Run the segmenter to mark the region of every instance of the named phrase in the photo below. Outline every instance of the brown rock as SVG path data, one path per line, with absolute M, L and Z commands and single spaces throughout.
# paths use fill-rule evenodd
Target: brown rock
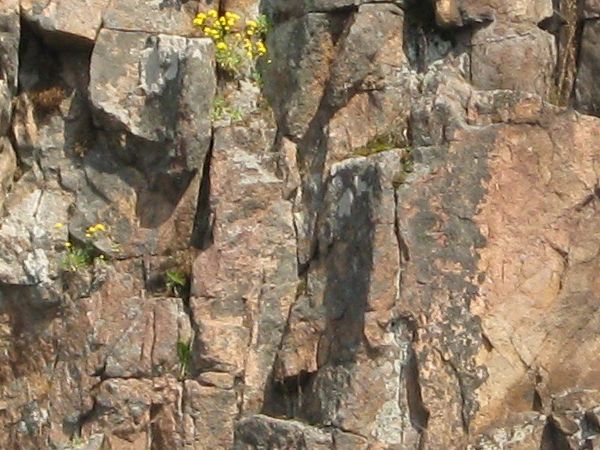
M 273 109 L 279 126 L 285 134 L 296 139 L 300 138 L 306 131 L 310 121 L 317 111 L 329 73 L 329 67 L 334 57 L 334 46 L 333 35 L 341 25 L 325 14 L 311 14 L 301 18 L 293 19 L 276 26 L 267 39 L 271 63 L 266 66 L 264 75 L 265 83 L 264 93 Z M 279 94 L 286 92 L 285 97 Z
M 476 311 L 482 318 L 483 330 L 492 347 L 480 354 L 481 362 L 488 366 L 489 378 L 479 392 L 482 409 L 478 420 L 487 423 L 500 417 L 502 411 L 531 409 L 530 393 L 534 391 L 534 374 L 543 378 L 550 394 L 569 389 L 598 389 L 596 368 L 589 365 L 589 355 L 597 351 L 597 341 L 582 336 L 595 336 L 594 325 L 588 319 L 587 305 L 594 303 L 598 291 L 595 281 L 597 259 L 593 249 L 599 245 L 594 238 L 582 245 L 581 238 L 587 236 L 594 220 L 593 199 L 598 167 L 592 142 L 598 121 L 570 114 L 554 117 L 544 128 L 530 125 L 506 126 L 500 129 L 490 167 L 489 194 L 477 220 L 488 239 L 480 264 L 487 272 Z
M 472 75 L 473 83 L 476 87 L 484 89 L 507 89 L 535 93 L 543 97 L 548 95 L 553 84 L 553 78 L 556 55 L 554 40 L 552 36 L 536 26 L 526 25 L 511 25 L 500 22 L 494 22 L 493 24 L 476 32 L 473 38 L 472 63 Z
M 186 399 L 184 414 L 184 423 L 189 422 L 190 426 L 186 430 L 184 448 L 204 450 L 224 450 L 232 448 L 233 440 L 234 422 L 238 413 L 238 404 L 235 391 L 213 387 L 202 386 L 191 380 L 187 380 L 184 385 L 184 395 Z
M 536 24 L 546 18 L 552 16 L 553 12 L 552 2 L 549 0 L 518 0 L 510 3 L 510 5 L 501 0 L 488 0 L 484 1 L 476 0 L 436 0 L 435 4 L 436 20 L 439 25 L 448 27 L 461 26 L 473 23 L 490 21 L 494 19 L 507 20 L 518 22 L 528 22 Z
M 273 143 L 268 124 L 260 122 L 248 129 L 239 128 L 217 129 L 210 166 L 210 194 L 209 203 L 214 219 L 210 230 L 211 244 L 206 250 L 200 252 L 193 265 L 193 273 L 191 306 L 194 320 L 199 330 L 195 346 L 200 367 L 204 370 L 228 371 L 233 374 L 245 374 L 244 409 L 252 411 L 259 407 L 270 371 L 296 291 L 297 270 L 291 204 L 282 198 L 283 182 L 276 174 L 277 162 L 275 155 L 262 151 Z

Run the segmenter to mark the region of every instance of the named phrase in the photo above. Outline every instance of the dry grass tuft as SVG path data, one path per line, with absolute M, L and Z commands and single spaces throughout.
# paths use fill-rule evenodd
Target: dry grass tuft
M 63 88 L 58 86 L 55 86 L 31 92 L 28 95 L 37 112 L 47 113 L 58 109 L 65 98 L 66 94 Z

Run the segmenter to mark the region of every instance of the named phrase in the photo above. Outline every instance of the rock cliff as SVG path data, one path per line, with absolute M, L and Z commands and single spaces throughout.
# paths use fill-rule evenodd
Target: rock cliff
M 600 0 L 1 0 L 0 11 L 0 449 L 171 450 L 261 449 L 364 450 L 516 449 L 567 450 L 600 448 L 600 118 Z M 230 79 L 216 66 L 214 42 L 192 25 L 196 14 L 213 8 L 249 17 L 263 13 L 271 23 L 259 77 Z

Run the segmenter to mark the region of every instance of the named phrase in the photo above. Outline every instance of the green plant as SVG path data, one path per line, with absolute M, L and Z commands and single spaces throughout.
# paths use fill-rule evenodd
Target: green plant
M 165 282 L 167 290 L 175 295 L 180 295 L 187 284 L 188 280 L 186 274 L 182 271 L 178 269 L 170 269 L 165 272 Z
M 413 154 L 411 148 L 405 148 L 403 154 L 400 160 L 402 166 L 402 170 L 398 172 L 398 173 L 393 180 L 393 186 L 397 187 L 404 183 L 405 183 L 407 176 L 414 171 L 414 159 Z
M 186 342 L 178 341 L 176 347 L 179 363 L 179 377 L 184 378 L 187 374 L 192 354 L 192 341 L 190 340 Z
M 222 97 L 218 96 L 214 98 L 211 114 L 211 120 L 214 121 L 228 120 L 232 123 L 238 122 L 243 120 L 244 115 L 240 108 L 232 106 Z
M 65 252 L 60 262 L 60 266 L 64 271 L 73 272 L 77 272 L 94 264 L 96 261 L 101 262 L 105 261 L 105 256 L 98 251 L 94 245 L 93 241 L 106 232 L 107 228 L 104 224 L 98 223 L 87 228 L 85 232 L 86 239 L 83 243 L 70 241 L 64 242 Z M 61 228 L 65 226 L 60 223 L 56 223 L 55 228 Z
M 78 448 L 83 446 L 86 442 L 81 436 L 75 436 L 71 438 L 70 445 L 75 448 Z
M 221 15 L 214 8 L 205 13 L 200 13 L 195 17 L 193 24 L 200 29 L 205 36 L 211 38 L 215 45 L 215 56 L 218 67 L 231 75 L 247 75 L 254 67 L 257 59 L 266 55 L 267 51 L 264 38 L 270 27 L 266 16 L 260 16 L 254 20 L 242 20 L 238 14 L 228 11 Z
M 399 148 L 405 145 L 405 140 L 401 138 L 394 133 L 390 132 L 385 134 L 377 135 L 364 146 L 359 148 L 355 152 L 356 154 L 362 156 L 368 156 L 390 150 L 394 148 Z
M 71 272 L 77 272 L 80 270 L 90 266 L 94 262 L 93 249 L 86 245 L 80 247 L 69 242 L 65 244 L 66 248 L 66 252 L 61 260 L 61 268 L 66 271 Z

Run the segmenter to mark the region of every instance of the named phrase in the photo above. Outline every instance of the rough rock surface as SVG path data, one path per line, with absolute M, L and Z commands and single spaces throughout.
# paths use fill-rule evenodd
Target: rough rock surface
M 212 450 L 219 449 L 394 450 L 487 449 L 592 450 L 600 445 L 600 280 L 600 150 L 599 23 L 599 1 L 399 0 L 109 0 L 4 0 L 0 6 L 0 449 L 30 450 Z M 262 10 L 271 20 L 268 57 L 259 65 L 263 86 L 249 80 L 232 80 L 217 70 L 214 44 L 191 26 L 195 13 L 213 8 L 253 16 Z M 213 104 L 225 92 L 244 114 L 243 121 L 213 120 Z M 75 250 L 86 252 L 83 263 L 64 258 Z

